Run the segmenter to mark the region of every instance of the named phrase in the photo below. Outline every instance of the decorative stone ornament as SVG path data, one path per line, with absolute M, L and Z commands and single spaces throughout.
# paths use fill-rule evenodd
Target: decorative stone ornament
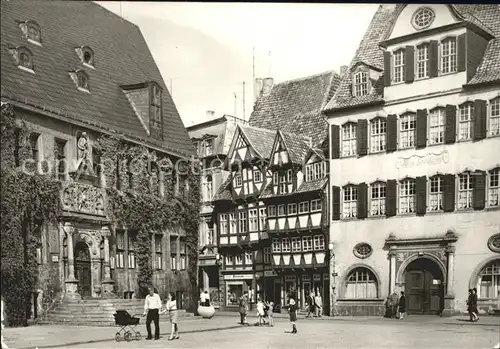
M 433 22 L 435 18 L 435 14 L 434 12 L 431 8 L 427 7 L 420 7 L 420 8 L 416 10 L 412 17 L 411 22 L 412 26 L 417 30 L 423 30 L 428 28 Z
M 353 252 L 355 256 L 361 259 L 363 259 L 367 258 L 372 254 L 373 250 L 371 246 L 367 243 L 362 242 L 364 243 L 359 243 L 354 247 Z
M 488 248 L 492 251 L 496 253 L 500 253 L 500 233 L 491 236 L 488 241 Z

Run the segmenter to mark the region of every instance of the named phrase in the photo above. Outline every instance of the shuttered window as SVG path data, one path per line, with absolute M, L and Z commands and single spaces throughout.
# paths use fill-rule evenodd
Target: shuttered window
M 468 209 L 472 208 L 473 196 L 473 182 L 472 178 L 471 173 L 467 172 L 465 173 L 459 174 L 458 179 L 459 177 L 458 198 L 458 209 Z
M 340 156 L 340 139 L 339 126 L 335 125 L 331 125 L 331 158 L 334 159 L 338 159 Z
M 428 78 L 429 76 L 429 45 L 427 44 L 423 44 L 417 47 L 416 58 L 416 78 L 419 79 Z
M 370 204 L 370 216 L 381 216 L 385 214 L 386 189 L 386 184 L 382 182 L 376 182 L 371 185 L 370 190 L 371 197 Z
M 348 185 L 343 188 L 343 218 L 353 218 L 357 216 L 357 203 L 358 197 L 357 186 L 352 185 Z
M 459 140 L 470 140 L 472 137 L 472 129 L 473 123 L 472 121 L 474 113 L 474 105 L 471 103 L 464 103 L 459 108 L 459 117 L 458 136 Z
M 368 124 L 366 119 L 360 119 L 358 120 L 357 129 L 357 153 L 360 157 L 361 156 L 367 155 L 368 151 Z
M 414 81 L 415 74 L 414 69 L 415 71 L 415 48 L 412 46 L 406 46 L 405 51 L 405 63 L 404 76 L 404 80 L 406 83 L 410 83 Z
M 438 175 L 430 178 L 429 185 L 429 200 L 428 211 L 433 212 L 439 211 L 443 210 L 444 186 L 443 177 Z
M 340 188 L 337 186 L 332 186 L 331 190 L 332 210 L 332 220 L 339 220 L 340 218 Z
M 391 74 L 391 64 L 392 60 L 391 55 L 392 57 L 391 52 L 385 50 L 383 54 L 384 58 L 384 86 L 388 87 L 389 86 L 391 85 L 391 79 L 392 81 Z
M 418 148 L 422 148 L 426 147 L 427 143 L 427 110 L 425 109 L 419 109 L 418 111 L 417 109 L 416 122 L 416 147 Z
M 500 192 L 499 177 L 500 168 L 496 168 L 488 172 L 488 206 L 491 207 L 496 207 L 500 206 L 499 200 L 500 196 Z
M 396 51 L 393 56 L 393 77 L 394 75 L 393 81 L 396 83 L 403 82 L 404 80 L 405 55 L 405 51 L 402 49 L 397 51 Z
M 386 144 L 387 152 L 391 152 L 396 150 L 397 148 L 398 132 L 398 119 L 397 115 L 392 114 L 387 116 L 387 123 Z
M 441 73 L 444 74 L 455 72 L 457 71 L 457 45 L 456 38 L 447 38 L 441 42 Z
M 489 132 L 491 136 L 495 136 L 500 135 L 500 97 L 497 97 L 497 98 L 490 100 L 489 127 Z
M 486 138 L 487 115 L 487 106 L 485 100 L 475 100 L 474 103 L 473 114 L 474 112 L 473 123 L 473 140 L 479 140 Z
M 426 192 L 427 194 L 427 180 L 426 176 L 421 176 L 416 178 L 415 182 L 416 202 L 416 210 L 415 210 L 417 215 L 423 215 L 426 213 L 427 199 Z
M 397 184 L 396 180 L 388 180 L 386 184 L 386 215 L 387 217 L 391 217 L 396 215 L 397 207 Z
M 483 171 L 476 171 L 472 174 L 473 176 L 473 208 L 476 210 L 481 210 L 485 208 L 486 192 L 486 173 Z
M 358 193 L 357 214 L 357 218 L 362 219 L 366 218 L 367 216 L 368 206 L 367 208 L 368 202 L 368 188 L 366 184 L 367 183 L 360 183 L 358 186 L 357 195 Z
M 356 155 L 357 144 L 356 140 L 357 134 L 357 125 L 354 123 L 346 123 L 342 128 L 342 156 L 344 157 Z
M 438 55 L 438 42 L 432 39 L 429 45 L 429 73 L 430 77 L 434 77 L 438 76 L 438 69 L 439 64 Z
M 430 112 L 429 119 L 429 144 L 440 144 L 444 142 L 445 120 L 445 108 L 435 108 Z
M 403 149 L 410 148 L 415 146 L 415 137 L 416 121 L 416 117 L 414 113 L 407 113 L 400 116 L 400 148 Z
M 445 143 L 447 144 L 451 144 L 455 143 L 456 137 L 456 106 L 452 105 L 446 105 L 445 111 L 446 117 L 445 115 L 446 120 L 445 133 Z
M 447 174 L 443 176 L 443 211 L 446 212 L 450 212 L 454 211 L 455 207 L 455 176 L 452 174 Z
M 399 199 L 399 212 L 403 214 L 408 213 L 415 213 L 415 179 L 406 179 L 400 182 Z
M 382 118 L 376 118 L 371 121 L 370 126 L 370 152 L 373 153 L 385 151 L 386 147 L 387 129 L 387 124 L 386 119 Z

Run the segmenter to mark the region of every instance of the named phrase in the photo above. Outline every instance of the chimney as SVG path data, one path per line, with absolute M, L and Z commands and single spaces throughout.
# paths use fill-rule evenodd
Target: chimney
M 347 72 L 348 66 L 344 65 L 343 64 L 340 68 L 340 77 L 343 78 Z
M 264 96 L 268 95 L 273 87 L 274 82 L 273 78 L 269 78 L 264 78 L 263 80 L 262 95 Z
M 255 83 L 254 90 L 255 88 L 254 95 L 254 103 L 262 94 L 263 79 L 261 78 L 257 78 L 255 79 Z
M 207 110 L 206 113 L 206 119 L 209 120 L 213 119 L 215 114 L 215 112 L 211 110 Z

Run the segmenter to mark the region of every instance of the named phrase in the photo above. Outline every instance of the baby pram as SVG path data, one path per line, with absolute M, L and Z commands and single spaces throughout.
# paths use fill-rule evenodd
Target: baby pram
M 141 337 L 141 333 L 135 329 L 139 323 L 140 318 L 136 316 L 141 314 L 138 314 L 132 316 L 125 310 L 117 310 L 114 316 L 116 325 L 122 327 L 115 335 L 115 339 L 118 343 L 122 337 L 122 332 L 124 332 L 123 337 L 127 342 L 131 341 L 135 338 L 138 341 Z

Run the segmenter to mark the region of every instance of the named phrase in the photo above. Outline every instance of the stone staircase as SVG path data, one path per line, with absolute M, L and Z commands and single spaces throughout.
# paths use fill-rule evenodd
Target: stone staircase
M 44 317 L 36 323 L 40 324 L 78 325 L 83 326 L 115 326 L 115 321 L 113 315 L 116 310 L 127 310 L 131 315 L 142 314 L 144 310 L 144 300 L 140 299 L 88 299 L 82 300 L 64 299 L 60 304 L 56 305 L 53 309 L 46 313 Z M 179 321 L 191 318 L 195 318 L 192 313 L 188 313 L 184 310 L 178 310 Z M 167 321 L 167 315 L 160 315 L 160 321 Z M 140 324 L 145 324 L 145 318 L 141 318 Z

